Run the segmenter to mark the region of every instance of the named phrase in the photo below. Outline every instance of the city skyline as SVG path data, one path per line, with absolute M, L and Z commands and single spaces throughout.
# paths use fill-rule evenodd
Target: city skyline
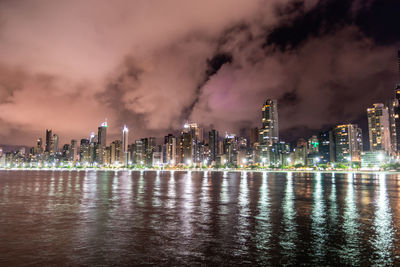
M 373 103 L 380 103 L 392 97 L 393 87 L 398 80 L 396 57 L 400 34 L 392 15 L 400 10 L 398 1 L 389 1 L 382 5 L 377 1 L 362 2 L 358 1 L 273 1 L 225 2 L 203 1 L 195 6 L 181 1 L 166 2 L 155 6 L 147 3 L 118 1 L 111 7 L 104 2 L 63 3 L 31 4 L 26 2 L 4 1 L 0 3 L 0 15 L 2 19 L 0 48 L 4 55 L 0 61 L 0 122 L 0 144 L 29 145 L 47 128 L 62 133 L 60 143 L 83 136 L 97 128 L 99 122 L 108 117 L 111 126 L 107 135 L 117 137 L 124 124 L 133 129 L 132 137 L 152 136 L 161 137 L 167 132 L 179 128 L 187 121 L 196 122 L 206 128 L 235 133 L 258 126 L 261 116 L 258 111 L 260 102 L 267 98 L 276 99 L 281 103 L 279 128 L 282 138 L 292 142 L 301 137 L 310 135 L 317 130 L 343 123 L 357 123 L 367 132 L 367 120 L 363 111 Z
M 42 266 L 242 266 L 400 266 L 400 0 L 87 0 L 0 0 L 0 265 L 9 266 L 37 265 Z
M 400 119 L 400 89 L 397 84 L 392 98 L 386 101 L 386 105 L 382 103 L 375 103 L 367 109 L 369 149 L 365 146 L 364 140 L 366 136 L 358 124 L 348 123 L 337 125 L 327 130 L 321 129 L 309 137 L 296 139 L 298 144 L 294 145 L 279 137 L 279 116 L 278 101 L 274 99 L 266 99 L 261 107 L 261 116 L 260 127 L 250 128 L 250 136 L 229 132 L 220 135 L 217 129 L 211 129 L 206 137 L 203 127 L 194 122 L 186 122 L 182 128 L 164 136 L 164 141 L 153 137 L 145 137 L 134 140 L 129 140 L 129 129 L 126 124 L 121 128 L 121 137 L 108 143 L 107 134 L 109 127 L 107 119 L 99 125 L 97 135 L 91 131 L 89 138 L 73 139 L 59 148 L 59 135 L 51 129 L 46 129 L 44 142 L 40 136 L 36 141 L 36 145 L 29 148 L 29 154 L 24 147 L 10 153 L 0 148 L 0 167 L 6 168 L 15 167 L 21 167 L 40 168 L 50 166 L 58 168 L 92 167 L 119 168 L 148 167 L 159 168 L 182 167 L 186 166 L 219 168 L 223 167 L 238 168 L 248 167 L 255 168 L 302 168 L 306 167 L 323 168 L 351 168 L 374 169 L 384 167 L 389 168 L 397 166 L 399 158 L 398 142 Z

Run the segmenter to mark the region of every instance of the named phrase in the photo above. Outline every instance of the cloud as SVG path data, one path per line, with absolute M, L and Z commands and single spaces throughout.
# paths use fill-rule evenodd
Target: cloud
M 130 140 L 146 136 L 161 136 L 180 128 L 186 120 L 198 122 L 206 128 L 215 127 L 221 131 L 238 132 L 243 129 L 260 125 L 260 108 L 266 97 L 279 99 L 280 127 L 284 138 L 291 139 L 339 122 L 355 120 L 374 102 L 380 102 L 390 97 L 395 79 L 395 57 L 398 44 L 398 30 L 388 26 L 393 22 L 393 10 L 398 10 L 398 4 L 392 1 L 382 6 L 379 1 L 310 0 L 306 1 L 264 1 L 260 0 L 244 1 L 123 1 L 45 1 L 33 2 L 0 1 L 0 48 L 2 55 L 0 62 L 0 137 L 4 143 L 20 143 L 33 145 L 35 139 L 43 135 L 45 128 L 51 128 L 61 136 L 61 142 L 68 142 L 72 138 L 80 139 L 89 135 L 105 117 L 109 119 L 109 141 L 119 138 L 122 125 L 126 123 L 130 129 Z M 372 10 L 380 10 L 376 16 Z

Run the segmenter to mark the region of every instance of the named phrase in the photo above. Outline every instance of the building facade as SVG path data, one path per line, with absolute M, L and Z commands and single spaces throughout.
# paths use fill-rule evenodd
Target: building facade
M 373 104 L 373 107 L 367 109 L 368 121 L 368 131 L 369 135 L 370 151 L 384 151 L 389 154 L 391 154 L 391 146 L 390 133 L 389 114 L 388 109 L 385 105 L 381 103 L 376 103 L 378 104 Z

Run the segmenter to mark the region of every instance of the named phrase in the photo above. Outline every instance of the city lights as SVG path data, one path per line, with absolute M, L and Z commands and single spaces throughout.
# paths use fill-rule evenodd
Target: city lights
M 194 168 L 245 168 L 257 170 L 259 168 L 275 170 L 280 169 L 289 170 L 296 169 L 301 170 L 346 169 L 375 170 L 381 167 L 389 168 L 398 162 L 398 157 L 391 150 L 388 121 L 390 110 L 383 104 L 375 104 L 367 110 L 369 125 L 374 136 L 370 142 L 371 151 L 363 151 L 362 136 L 362 130 L 355 124 L 341 124 L 307 138 L 300 138 L 292 149 L 291 144 L 279 139 L 278 108 L 277 100 L 267 99 L 261 109 L 262 115 L 261 128 L 250 129 L 250 138 L 226 132 L 221 138 L 217 130 L 211 129 L 208 133 L 208 139 L 204 137 L 203 129 L 199 124 L 192 122 L 185 123 L 179 135 L 168 134 L 164 138 L 164 142 L 158 143 L 155 137 L 140 138 L 130 143 L 128 137 L 129 129 L 125 123 L 121 129 L 121 138 L 107 144 L 107 133 L 109 126 L 107 121 L 101 123 L 96 134 L 93 130 L 87 138 L 78 140 L 72 139 L 70 143 L 59 146 L 60 137 L 51 129 L 46 129 L 45 139 L 38 138 L 35 146 L 27 153 L 24 148 L 14 152 L 7 152 L 0 156 L 0 168 L 48 168 L 89 169 L 110 168 L 114 169 L 125 168 L 131 169 L 144 168 L 167 169 Z M 381 125 L 385 130 L 380 129 Z

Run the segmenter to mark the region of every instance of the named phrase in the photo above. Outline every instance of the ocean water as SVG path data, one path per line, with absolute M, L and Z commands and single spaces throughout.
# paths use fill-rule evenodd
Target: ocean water
M 320 173 L 215 172 L 161 171 L 25 171 L 1 170 L 0 175 L 0 266 L 26 265 L 84 265 L 88 266 L 129 265 L 212 265 L 216 266 L 251 265 L 352 265 L 356 266 L 375 265 L 400 265 L 400 176 L 392 174 Z

